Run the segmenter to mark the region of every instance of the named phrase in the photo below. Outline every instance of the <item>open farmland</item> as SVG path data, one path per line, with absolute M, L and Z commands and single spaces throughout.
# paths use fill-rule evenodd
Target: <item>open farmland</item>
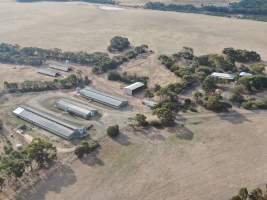
M 19 143 L 30 143 L 27 139 L 44 138 L 53 144 L 58 153 L 53 165 L 47 165 L 40 171 L 23 171 L 21 176 L 13 175 L 15 182 L 10 188 L 8 183 L 0 194 L 1 200 L 10 195 L 7 199 L 26 200 L 155 200 L 207 200 L 211 199 L 222 200 L 230 199 L 241 187 L 256 188 L 266 184 L 267 151 L 266 147 L 267 139 L 266 131 L 267 103 L 266 95 L 267 83 L 265 60 L 267 60 L 267 23 L 194 14 L 164 12 L 126 7 L 115 7 L 75 2 L 61 3 L 55 2 L 25 3 L 21 4 L 10 1 L 1 1 L 0 6 L 0 41 L 30 47 L 37 47 L 50 49 L 59 48 L 65 51 L 109 52 L 96 58 L 97 62 L 89 61 L 97 55 L 45 50 L 34 48 L 13 48 L 9 51 L 6 45 L 2 45 L 1 61 L 14 64 L 0 64 L 0 118 L 3 123 L 3 133 L 8 136 L 11 148 Z M 37 67 L 17 65 L 20 57 L 27 59 L 33 57 L 42 58 L 46 61 L 57 61 L 62 64 L 69 58 L 72 71 L 64 72 L 65 78 L 53 81 L 52 88 L 30 84 L 16 90 L 2 90 L 4 81 L 21 83 L 26 80 L 51 80 L 55 79 L 37 73 Z M 64 127 L 74 124 L 85 129 L 90 136 L 71 140 L 64 140 L 42 126 L 47 120 L 59 124 Z M 80 117 L 73 111 L 66 107 L 60 110 L 55 105 L 59 99 L 71 100 L 97 110 L 98 114 L 86 119 Z M 28 118 L 24 121 L 20 119 L 22 111 L 11 112 L 17 107 L 23 110 L 23 106 L 28 106 L 38 110 L 39 117 L 46 120 L 38 124 Z M 132 96 L 125 94 L 124 86 L 137 82 L 147 82 L 147 89 L 142 88 Z M 124 50 L 119 51 L 113 37 L 117 35 L 127 37 L 118 39 L 130 41 Z M 228 96 L 234 93 L 235 86 L 243 87 L 239 92 L 242 105 Z M 136 45 L 146 44 L 150 47 L 143 53 L 136 53 Z M 0 151 L 12 159 L 13 153 L 7 153 L 4 141 L 0 146 Z M 150 100 L 159 104 L 151 109 L 142 100 Z M 84 144 L 93 140 L 96 146 L 86 150 Z M 218 74 L 232 76 L 228 79 L 215 78 L 214 73 Z M 245 70 L 251 73 L 246 80 L 240 74 Z M 38 181 L 31 180 L 31 173 L 41 177 Z M 113 61 L 120 56 L 124 61 L 115 65 Z M 117 126 L 117 133 L 110 134 L 109 129 Z M 19 124 L 27 127 L 19 134 Z M 7 162 L 6 175 L 13 162 Z M 143 124 L 137 118 L 143 113 Z M 146 2 L 137 0 L 130 3 L 138 4 Z M 118 78 L 111 78 L 111 73 L 117 73 Z M 4 167 L 5 159 L 0 159 L 0 165 Z M 13 198 L 13 191 L 18 193 L 18 198 Z M 128 105 L 120 106 L 121 102 L 127 101 Z M 254 50 L 258 52 L 243 51 L 238 49 Z M 99 91 L 89 91 L 87 86 Z M 29 165 L 35 164 L 35 160 L 31 159 Z M 196 57 L 202 54 L 212 54 L 205 56 Z M 217 1 L 223 4 L 227 1 Z M 15 59 L 3 59 L 7 57 Z M 240 48 L 233 49 L 224 47 Z M 45 65 L 41 63 L 36 66 Z
M 158 53 L 172 53 L 178 51 L 183 46 L 190 46 L 194 48 L 196 55 L 210 53 L 219 53 L 224 48 L 230 46 L 237 48 L 254 50 L 258 52 L 266 59 L 267 51 L 266 47 L 267 43 L 266 39 L 267 27 L 267 23 L 253 21 L 232 19 L 226 18 L 193 14 L 162 12 L 138 9 L 112 10 L 104 10 L 90 4 L 68 3 L 46 3 L 20 4 L 19 3 L 1 3 L 0 23 L 1 27 L 0 34 L 1 41 L 6 42 L 19 44 L 23 46 L 34 46 L 48 48 L 60 48 L 64 50 L 70 50 L 74 51 L 85 50 L 90 52 L 106 50 L 109 40 L 115 35 L 127 36 L 135 44 L 148 44 L 150 48 L 154 50 Z
M 72 199 L 78 200 L 87 199 L 108 200 L 141 199 L 145 200 L 160 199 L 172 200 L 181 199 L 189 199 L 193 200 L 204 199 L 215 199 L 222 200 L 229 199 L 241 186 L 255 187 L 263 184 L 267 177 L 265 172 L 266 166 L 266 146 L 267 138 L 265 132 L 267 127 L 265 122 L 266 113 L 239 114 L 231 117 L 220 117 L 213 115 L 204 115 L 192 117 L 187 121 L 188 131 L 193 135 L 191 140 L 180 140 L 176 138 L 174 132 L 171 136 L 164 131 L 153 131 L 155 135 L 151 133 L 133 132 L 129 130 L 123 130 L 123 136 L 114 141 L 106 139 L 100 153 L 88 157 L 82 161 L 77 161 L 47 182 L 38 186 L 34 190 L 30 199 L 26 193 L 24 199 L 39 200 L 53 200 Z
M 237 2 L 239 0 L 120 0 L 121 4 L 132 5 L 142 5 L 148 2 L 159 2 L 166 3 L 183 4 L 192 4 L 197 6 L 206 5 L 208 4 L 209 5 L 226 6 L 230 4 L 229 3 L 233 2 Z

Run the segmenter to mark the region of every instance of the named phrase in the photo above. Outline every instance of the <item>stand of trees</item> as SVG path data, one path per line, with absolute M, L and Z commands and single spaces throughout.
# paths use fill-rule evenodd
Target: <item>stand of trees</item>
M 6 182 L 15 181 L 23 176 L 27 171 L 27 173 L 43 168 L 48 168 L 57 158 L 57 154 L 56 147 L 47 141 L 42 139 L 34 139 L 30 144 L 20 151 L 16 151 L 12 149 L 5 155 L 0 158 L 0 188 L 2 188 Z
M 70 89 L 78 87 L 82 87 L 85 85 L 89 84 L 90 82 L 87 77 L 83 78 L 78 76 L 74 74 L 72 74 L 67 77 L 63 79 L 54 79 L 54 81 L 31 81 L 27 80 L 21 83 L 14 83 L 4 82 L 4 90 L 10 93 L 17 92 L 36 92 L 52 90 L 63 89 Z
M 258 52 L 245 50 L 230 48 L 226 48 L 223 50 L 223 54 L 227 55 L 231 60 L 244 63 L 255 62 L 259 62 L 261 60 L 261 56 L 257 53 Z
M 265 0 L 242 0 L 239 2 L 230 4 L 228 7 L 212 6 L 207 6 L 197 7 L 193 5 L 189 4 L 185 5 L 172 4 L 168 4 L 157 2 L 149 2 L 145 4 L 145 8 L 148 9 L 160 10 L 165 11 L 184 12 L 195 13 L 199 13 L 215 15 L 222 15 L 229 16 L 235 14 L 239 14 L 256 16 L 266 16 L 267 14 L 267 1 Z
M 145 84 L 146 86 L 147 84 L 147 82 L 149 78 L 145 76 L 137 76 L 136 74 L 134 75 L 129 75 L 125 72 L 121 74 L 119 72 L 113 71 L 108 74 L 108 79 L 114 81 L 119 81 L 123 82 L 127 84 L 131 84 L 137 82 L 141 82 Z
M 257 188 L 249 192 L 247 188 L 241 188 L 238 193 L 238 194 L 234 196 L 229 200 L 267 200 L 267 185 L 265 190 L 260 189 L 262 188 Z

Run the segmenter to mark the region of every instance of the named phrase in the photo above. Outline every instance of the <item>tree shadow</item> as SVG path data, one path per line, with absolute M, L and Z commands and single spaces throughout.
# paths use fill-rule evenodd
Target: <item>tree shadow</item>
M 74 172 L 71 168 L 71 167 L 67 165 L 63 165 L 62 167 L 53 172 L 47 180 L 42 181 L 42 180 L 37 183 L 30 188 L 26 189 L 26 191 L 23 191 L 19 193 L 15 199 L 18 200 L 36 200 L 36 199 L 40 200 L 44 200 L 46 199 L 45 195 L 49 192 L 61 193 L 63 188 L 74 184 L 77 180 Z
M 220 119 L 227 121 L 233 124 L 240 124 L 246 122 L 251 122 L 251 120 L 247 119 L 248 118 L 244 115 L 236 111 L 231 111 L 233 112 L 223 114 L 219 114 Z
M 177 138 L 184 140 L 192 140 L 194 137 L 194 133 L 189 129 L 185 127 L 181 127 L 177 130 L 179 131 L 176 133 Z
M 98 157 L 99 151 L 101 147 L 98 147 L 98 148 L 89 154 L 80 159 L 81 162 L 86 165 L 93 166 L 97 166 L 95 165 L 102 166 L 104 165 L 104 162 L 100 159 Z
M 131 144 L 131 142 L 129 140 L 129 136 L 123 133 L 121 133 L 115 138 L 112 139 L 122 145 L 127 146 Z

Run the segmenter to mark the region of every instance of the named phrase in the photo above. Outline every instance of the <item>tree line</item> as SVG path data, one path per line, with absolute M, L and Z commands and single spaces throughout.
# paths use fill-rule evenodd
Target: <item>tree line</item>
M 160 10 L 165 11 L 183 12 L 196 13 L 210 14 L 219 15 L 230 15 L 234 14 L 253 15 L 266 16 L 267 14 L 267 1 L 265 0 L 241 0 L 240 2 L 232 3 L 228 6 L 227 7 L 208 5 L 207 6 L 203 5 L 201 7 L 197 7 L 193 5 L 189 4 L 185 5 L 172 4 L 168 4 L 159 2 L 149 2 L 145 4 L 145 8 L 148 9 Z
M 10 93 L 19 92 L 24 92 L 22 93 L 29 92 L 36 92 L 52 90 L 63 89 L 70 89 L 78 87 L 82 87 L 89 84 L 91 81 L 86 77 L 78 76 L 74 74 L 72 74 L 67 77 L 62 79 L 55 79 L 52 81 L 36 81 L 26 80 L 21 83 L 11 82 L 4 81 L 4 90 Z
M 127 62 L 131 59 L 135 58 L 139 55 L 148 52 L 148 45 L 142 45 L 135 47 L 130 48 L 130 49 L 121 55 L 115 55 L 113 58 L 108 55 L 110 54 L 103 52 L 99 52 L 89 53 L 81 51 L 77 52 L 63 51 L 57 48 L 53 49 L 46 49 L 34 47 L 21 47 L 18 45 L 14 45 L 6 43 L 0 43 L 0 63 L 14 64 L 19 65 L 23 65 L 40 66 L 44 64 L 48 60 L 65 61 L 67 60 L 73 63 L 79 64 L 86 65 L 93 67 L 93 72 L 98 73 L 103 73 L 116 68 L 123 63 Z M 111 44 L 112 46 L 112 39 Z

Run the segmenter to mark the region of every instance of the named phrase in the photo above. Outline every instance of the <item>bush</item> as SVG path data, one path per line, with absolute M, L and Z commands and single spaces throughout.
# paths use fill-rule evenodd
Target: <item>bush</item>
M 107 129 L 107 133 L 110 137 L 114 138 L 118 136 L 120 133 L 119 126 L 117 125 L 113 125 L 115 126 L 109 126 Z
M 88 154 L 92 152 L 97 148 L 99 147 L 99 143 L 98 143 L 95 141 L 89 141 L 91 142 L 86 141 L 82 141 L 79 146 L 76 147 L 74 152 L 75 154 L 78 158 L 82 158 L 83 156 Z
M 110 46 L 108 47 L 108 51 L 113 52 L 121 52 L 129 48 L 130 47 L 130 43 L 128 39 L 129 38 L 118 36 L 116 36 L 112 38 L 110 42 Z

